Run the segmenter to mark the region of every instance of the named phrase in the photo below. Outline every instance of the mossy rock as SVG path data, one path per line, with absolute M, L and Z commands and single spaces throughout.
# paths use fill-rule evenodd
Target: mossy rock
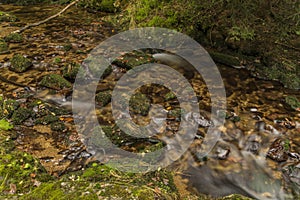
M 29 194 L 20 198 L 21 199 L 25 200 L 29 199 L 34 200 L 46 199 L 50 199 L 67 200 L 67 199 L 66 195 L 62 189 L 60 189 L 59 184 L 55 183 L 44 183 L 34 190 Z
M 31 117 L 33 113 L 32 110 L 31 110 L 27 108 L 19 107 L 13 114 L 11 120 L 12 118 L 13 123 L 17 125 L 21 124 L 23 122 L 27 119 Z
M 18 18 L 15 16 L 5 12 L 0 11 L 0 22 L 14 22 L 18 21 Z
M 10 34 L 5 37 L 4 38 L 5 41 L 8 42 L 15 43 L 19 43 L 23 42 L 23 38 L 22 35 L 21 35 L 18 33 L 12 33 Z
M 39 84 L 42 86 L 57 90 L 68 88 L 71 88 L 72 86 L 72 84 L 66 80 L 66 79 L 61 76 L 57 74 L 49 74 L 44 76 Z
M 84 65 L 87 66 L 89 75 L 87 76 L 91 76 L 98 79 L 102 79 L 108 76 L 112 71 L 112 67 L 111 65 L 107 65 L 108 63 L 95 57 L 89 57 L 84 60 Z M 81 79 L 85 77 L 87 73 L 86 74 L 85 70 L 82 70 L 77 76 L 77 78 L 81 78 Z
M 0 54 L 3 53 L 7 52 L 8 50 L 9 49 L 7 44 L 4 40 L 0 39 Z
M 4 131 L 0 130 L 0 183 L 1 181 L 0 190 L 0 199 L 14 199 L 11 195 L 6 198 L 3 197 L 11 190 L 11 185 L 15 185 L 17 190 L 16 191 L 17 194 L 21 193 L 23 194 L 28 192 L 34 188 L 33 180 L 36 181 L 47 181 L 51 179 L 51 176 L 46 173 L 46 171 L 38 161 L 34 157 L 27 153 L 17 150 L 13 140 L 16 136 L 14 131 Z
M 45 125 L 50 124 L 54 122 L 56 122 L 60 119 L 56 116 L 51 114 L 49 114 L 45 116 L 36 120 L 36 124 L 41 124 Z
M 109 102 L 110 104 L 111 98 L 111 91 L 103 91 L 98 93 L 97 93 L 95 97 L 96 103 L 97 104 L 102 107 L 106 106 Z
M 11 118 L 12 114 L 13 116 L 14 111 L 18 109 L 20 105 L 20 103 L 14 100 L 10 99 L 5 99 L 5 98 L 1 96 L 0 99 L 0 118 Z
M 164 95 L 164 99 L 167 101 L 171 100 L 176 98 L 176 95 L 172 92 L 168 92 L 168 93 Z
M 20 73 L 24 72 L 29 69 L 32 65 L 32 62 L 27 58 L 20 54 L 16 54 L 12 57 L 11 62 L 10 70 L 15 72 Z
M 64 123 L 60 121 L 58 121 L 50 124 L 52 125 L 50 127 L 52 131 L 62 131 L 66 129 L 66 127 Z
M 286 98 L 285 96 L 285 101 L 291 108 L 295 110 L 300 108 L 300 101 L 294 96 L 287 96 Z
M 132 96 L 129 102 L 130 111 L 136 114 L 147 115 L 151 105 L 151 101 L 150 100 L 146 95 L 141 93 L 137 93 Z
M 80 64 L 76 63 L 70 63 L 66 65 L 63 69 L 63 77 L 71 81 L 74 81 L 75 80 L 78 73 L 80 69 Z
M 125 54 L 126 55 L 121 56 L 113 61 L 112 64 L 113 64 L 126 69 L 131 69 L 137 66 L 148 63 L 152 63 L 155 61 L 153 57 L 150 55 L 146 53 L 139 51 L 133 51 L 133 52 Z

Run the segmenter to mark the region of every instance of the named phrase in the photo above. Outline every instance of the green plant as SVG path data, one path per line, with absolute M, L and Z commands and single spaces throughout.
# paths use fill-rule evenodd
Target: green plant
M 14 126 L 10 124 L 7 120 L 3 119 L 1 119 L 0 122 L 0 129 L 5 130 L 9 130 L 13 128 Z
M 241 39 L 244 40 L 253 40 L 255 35 L 254 32 L 254 30 L 250 28 L 245 26 L 246 27 L 233 26 L 229 31 L 229 37 L 233 38 L 235 40 L 240 41 Z

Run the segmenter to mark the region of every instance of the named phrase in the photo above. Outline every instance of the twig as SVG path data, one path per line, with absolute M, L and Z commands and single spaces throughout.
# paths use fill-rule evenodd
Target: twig
M 292 49 L 298 51 L 300 51 L 300 49 L 293 46 L 292 46 L 282 43 L 276 41 L 275 44 L 276 44 Z
M 51 16 L 44 20 L 31 24 L 28 25 L 20 29 L 13 32 L 14 33 L 20 33 L 27 29 L 31 27 L 38 26 L 54 18 L 55 18 L 60 15 L 64 12 L 70 7 L 75 4 L 79 2 L 81 0 L 76 0 L 74 1 L 69 4 L 63 9 L 58 13 L 52 16 Z

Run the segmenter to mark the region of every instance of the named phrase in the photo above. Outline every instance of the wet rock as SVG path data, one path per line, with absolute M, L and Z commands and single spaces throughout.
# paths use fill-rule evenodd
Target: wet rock
M 80 69 L 80 64 L 76 63 L 70 63 L 66 65 L 63 69 L 63 77 L 69 80 L 73 81 L 75 80 L 78 73 Z
M 4 40 L 0 39 L 0 54 L 8 51 L 8 46 L 6 42 Z
M 95 97 L 96 103 L 97 104 L 102 107 L 106 106 L 111 100 L 111 91 L 103 91 L 98 93 L 97 93 Z
M 252 152 L 254 154 L 258 154 L 259 150 L 261 146 L 261 142 L 262 140 L 261 136 L 254 134 L 250 135 L 246 140 L 245 147 L 244 147 L 246 151 Z
M 22 35 L 21 35 L 17 33 L 12 33 L 8 35 L 3 39 L 7 42 L 15 43 L 19 43 L 23 42 L 23 39 Z
M 267 157 L 278 162 L 282 162 L 287 161 L 288 157 L 288 152 L 290 148 L 289 141 L 290 140 L 276 139 L 272 144 L 268 152 L 267 153 Z
M 11 66 L 9 68 L 10 70 L 15 72 L 20 73 L 24 72 L 32 66 L 32 62 L 27 58 L 20 54 L 15 54 L 12 58 L 10 62 L 11 62 Z
M 176 98 L 176 95 L 172 92 L 168 92 L 168 93 L 164 95 L 164 99 L 167 101 L 171 100 Z
M 137 93 L 132 96 L 129 102 L 130 110 L 132 112 L 136 114 L 147 115 L 150 108 L 151 102 L 149 98 L 144 94 L 140 93 Z
M 57 74 L 48 74 L 43 77 L 40 83 L 40 86 L 48 87 L 49 88 L 58 90 L 67 88 L 71 88 L 72 86 L 70 82 L 69 82 L 61 76 Z
M 300 108 L 300 101 L 296 98 L 298 97 L 292 96 L 286 96 L 285 99 L 285 103 L 291 107 L 291 108 L 295 110 Z
M 60 121 L 56 122 L 55 122 L 50 125 L 52 126 L 50 126 L 52 131 L 62 131 L 66 129 L 66 127 L 64 123 Z
M 1 95 L 0 97 L 0 118 L 9 118 L 13 115 L 14 111 L 18 109 L 20 105 L 20 103 L 14 100 L 10 99 L 4 99 Z
M 59 119 L 57 116 L 50 114 L 48 115 L 47 115 L 43 117 L 36 120 L 36 124 L 43 124 L 45 125 L 50 124 L 54 122 L 57 122 Z
M 30 117 L 31 117 L 32 113 L 32 110 L 31 110 L 27 108 L 20 107 L 13 113 L 12 118 L 12 120 L 14 124 L 18 125 L 20 124 Z
M 220 146 L 220 145 L 216 147 L 216 152 L 215 152 L 218 159 L 219 159 L 223 160 L 227 158 L 230 152 L 230 148 L 226 146 Z
M 131 69 L 135 67 L 146 63 L 153 62 L 154 62 L 154 58 L 151 56 L 143 52 L 139 51 L 133 51 L 132 53 L 128 53 L 122 56 L 121 56 L 112 62 L 112 64 L 116 65 L 119 67 L 125 68 L 127 69 Z

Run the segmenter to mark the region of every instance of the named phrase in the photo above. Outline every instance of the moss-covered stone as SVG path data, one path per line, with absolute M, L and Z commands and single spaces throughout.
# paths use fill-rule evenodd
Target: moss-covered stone
M 43 183 L 42 185 L 37 188 L 32 192 L 30 194 L 20 198 L 21 199 L 27 200 L 28 199 L 36 200 L 45 199 L 50 199 L 55 200 L 53 199 L 63 200 L 67 200 L 67 198 L 65 194 L 61 188 L 60 190 L 59 184 L 51 183 Z
M 12 118 L 13 123 L 17 125 L 21 124 L 23 122 L 27 119 L 32 116 L 33 113 L 32 110 L 28 109 L 29 108 L 19 107 L 13 114 L 11 120 Z
M 17 43 L 23 42 L 23 38 L 22 35 L 21 35 L 18 33 L 12 33 L 10 34 L 5 37 L 4 38 L 4 39 L 6 42 Z
M 52 179 L 46 173 L 45 169 L 43 168 L 37 160 L 27 153 L 19 151 L 15 149 L 14 143 L 11 138 L 12 132 L 0 131 L 0 184 L 1 182 L 0 189 L 0 199 L 11 199 L 11 197 L 4 198 L 3 195 L 8 193 L 11 189 L 11 185 L 15 185 L 16 189 L 15 193 L 23 193 L 23 194 L 28 192 L 35 187 L 33 183 L 35 181 L 41 181 L 40 177 L 43 177 L 43 180 L 47 180 Z
M 102 107 L 105 106 L 109 103 L 110 103 L 111 99 L 111 91 L 103 91 L 98 93 L 97 93 L 95 97 L 96 103 L 100 106 Z
M 146 95 L 141 93 L 137 93 L 132 96 L 129 102 L 129 106 L 130 106 L 129 110 L 134 113 L 136 114 L 147 115 L 151 105 L 151 101 L 150 100 Z
M 292 109 L 297 110 L 295 109 L 300 109 L 300 101 L 294 96 L 287 96 L 286 98 L 285 96 L 285 101 Z
M 168 92 L 168 93 L 164 95 L 165 100 L 168 101 L 176 98 L 176 95 L 172 92 Z
M 66 129 L 66 127 L 64 123 L 60 121 L 52 123 L 51 124 L 51 130 L 56 131 L 62 131 Z
M 0 54 L 8 51 L 8 46 L 6 42 L 4 40 L 0 39 Z
M 74 82 L 76 78 L 78 73 L 80 74 L 78 75 L 82 75 L 84 74 L 84 70 L 81 68 L 80 64 L 76 63 L 68 63 L 63 69 L 63 77 L 70 81 Z M 77 77 L 80 78 L 80 77 L 81 76 Z
M 32 65 L 32 62 L 27 58 L 20 54 L 16 54 L 12 57 L 11 62 L 10 70 L 18 73 L 24 72 L 29 69 Z
M 61 76 L 57 74 L 48 74 L 43 77 L 40 83 L 40 86 L 48 87 L 49 88 L 58 90 L 66 88 L 71 88 L 72 86 L 72 84 L 66 80 L 66 79 Z
M 134 51 L 130 53 L 126 53 L 126 54 L 121 56 L 113 61 L 112 64 L 114 64 L 120 67 L 128 69 L 131 69 L 137 66 L 148 63 L 152 63 L 155 61 L 153 57 L 150 55 L 141 51 Z
M 17 110 L 20 105 L 20 103 L 14 100 L 10 99 L 5 99 L 5 98 L 1 96 L 0 99 L 0 118 L 10 118 L 15 110 Z
M 56 116 L 51 114 L 49 114 L 36 120 L 36 124 L 43 124 L 45 125 L 50 124 L 54 122 L 56 122 L 60 119 Z

